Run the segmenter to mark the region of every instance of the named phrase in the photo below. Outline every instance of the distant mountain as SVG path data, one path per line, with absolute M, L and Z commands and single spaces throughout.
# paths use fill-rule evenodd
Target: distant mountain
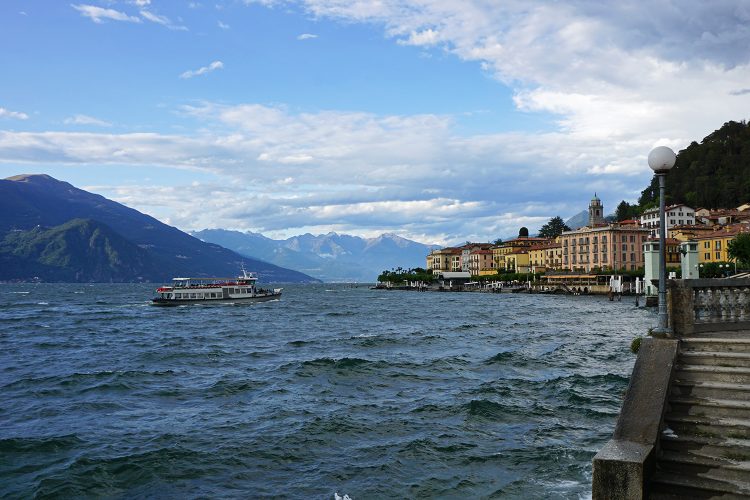
M 588 217 L 589 217 L 588 210 L 584 210 L 573 216 L 564 222 L 565 224 L 573 230 L 575 230 L 579 228 L 587 225 L 589 220 Z
M 332 232 L 324 235 L 306 234 L 289 238 L 285 240 L 274 240 L 257 233 L 231 231 L 220 229 L 208 229 L 191 233 L 198 238 L 230 248 L 240 254 L 268 261 L 286 267 L 293 268 L 325 281 L 355 281 L 374 282 L 381 271 L 395 267 L 413 268 L 425 266 L 426 257 L 433 247 L 416 242 L 391 234 L 384 234 L 375 238 L 364 238 L 348 235 L 343 235 Z
M 262 281 L 293 282 L 318 281 L 302 273 L 243 256 L 218 245 L 204 242 L 149 216 L 98 195 L 80 189 L 46 175 L 20 175 L 0 181 L 0 237 L 2 241 L 2 262 L 12 263 L 25 271 L 13 279 L 30 279 L 36 276 L 43 280 L 63 280 L 89 250 L 97 257 L 100 268 L 92 263 L 92 267 L 73 275 L 78 280 L 164 281 L 176 276 L 236 276 L 243 262 L 248 270 L 258 272 Z M 103 269 L 106 241 L 123 262 L 113 265 L 111 260 L 109 270 Z M 84 247 L 76 238 L 76 234 L 93 237 L 93 248 Z M 59 248 L 51 262 L 48 258 L 53 248 Z

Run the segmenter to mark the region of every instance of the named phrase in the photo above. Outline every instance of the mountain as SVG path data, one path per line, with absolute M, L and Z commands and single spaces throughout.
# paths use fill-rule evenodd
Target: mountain
M 92 235 L 97 232 L 118 249 L 118 255 L 125 260 L 108 271 L 89 269 L 78 276 L 86 276 L 85 280 L 112 280 L 116 276 L 124 281 L 163 281 L 175 276 L 235 276 L 243 263 L 248 270 L 257 272 L 263 281 L 290 282 L 318 281 L 302 273 L 243 256 L 218 245 L 204 242 L 142 213 L 106 198 L 80 189 L 46 175 L 20 175 L 0 180 L 0 237 L 4 238 L 2 246 L 3 262 L 12 262 L 24 269 L 27 274 L 13 279 L 30 279 L 37 275 L 41 280 L 55 279 L 65 272 L 51 270 L 67 258 L 69 263 L 77 263 L 84 249 L 72 235 L 77 231 Z M 40 249 L 46 242 L 54 246 L 67 241 L 52 264 L 47 263 L 45 250 Z M 75 219 L 88 221 L 89 226 L 78 220 L 71 226 L 65 225 Z M 123 274 L 128 268 L 133 274 Z M 135 253 L 134 246 L 143 251 Z M 95 238 L 97 247 L 101 242 Z M 38 227 L 37 232 L 29 232 Z
M 147 251 L 122 237 L 106 225 L 89 219 L 74 219 L 66 223 L 49 229 L 38 226 L 28 231 L 16 230 L 8 233 L 0 243 L 0 280 L 19 280 L 44 276 L 45 281 L 80 282 L 121 282 L 158 275 L 160 271 L 157 264 Z
M 584 210 L 573 216 L 564 222 L 566 225 L 573 230 L 575 230 L 579 228 L 587 225 L 589 220 L 589 215 L 588 210 Z
M 274 240 L 257 233 L 230 231 L 222 229 L 207 229 L 192 234 L 200 239 L 227 247 L 241 254 L 268 261 L 283 266 L 293 268 L 325 281 L 351 282 L 356 281 L 373 282 L 383 270 L 398 267 L 410 268 L 417 267 L 424 267 L 426 257 L 433 247 L 416 242 L 391 234 L 384 234 L 375 238 L 362 238 L 355 236 L 338 234 L 333 232 L 323 235 L 306 234 L 282 240 Z

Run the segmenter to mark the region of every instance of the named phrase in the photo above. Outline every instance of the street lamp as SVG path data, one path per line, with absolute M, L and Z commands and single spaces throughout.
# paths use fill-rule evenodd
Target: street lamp
M 658 326 L 653 332 L 659 335 L 670 335 L 671 331 L 668 327 L 668 322 L 666 300 L 666 228 L 665 205 L 665 177 L 669 170 L 674 166 L 676 159 L 675 153 L 669 148 L 665 146 L 660 146 L 653 149 L 648 156 L 648 162 L 649 166 L 655 173 L 659 181 L 659 223 L 659 276 L 658 299 L 658 317 L 659 321 Z

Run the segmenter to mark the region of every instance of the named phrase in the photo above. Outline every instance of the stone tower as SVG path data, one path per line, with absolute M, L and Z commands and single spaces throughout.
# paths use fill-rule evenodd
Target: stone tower
M 605 224 L 603 213 L 603 206 L 600 199 L 596 196 L 596 192 L 594 197 L 591 201 L 589 207 L 589 213 L 588 226 L 592 227 Z

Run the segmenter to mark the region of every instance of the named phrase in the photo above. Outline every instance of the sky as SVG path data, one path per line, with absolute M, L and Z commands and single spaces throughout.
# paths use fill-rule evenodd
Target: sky
M 386 232 L 429 244 L 508 239 L 524 225 L 533 233 L 553 216 L 567 218 L 585 209 L 596 192 L 610 214 L 622 199 L 634 203 L 652 178 L 646 158 L 653 146 L 665 145 L 679 151 L 730 121 L 747 119 L 750 102 L 750 1 L 676 1 L 390 0 L 104 0 L 42 1 L 2 0 L 0 10 L 0 178 L 25 173 L 44 173 L 120 202 L 184 230 L 219 228 L 258 232 L 273 238 L 334 232 L 373 237 Z

